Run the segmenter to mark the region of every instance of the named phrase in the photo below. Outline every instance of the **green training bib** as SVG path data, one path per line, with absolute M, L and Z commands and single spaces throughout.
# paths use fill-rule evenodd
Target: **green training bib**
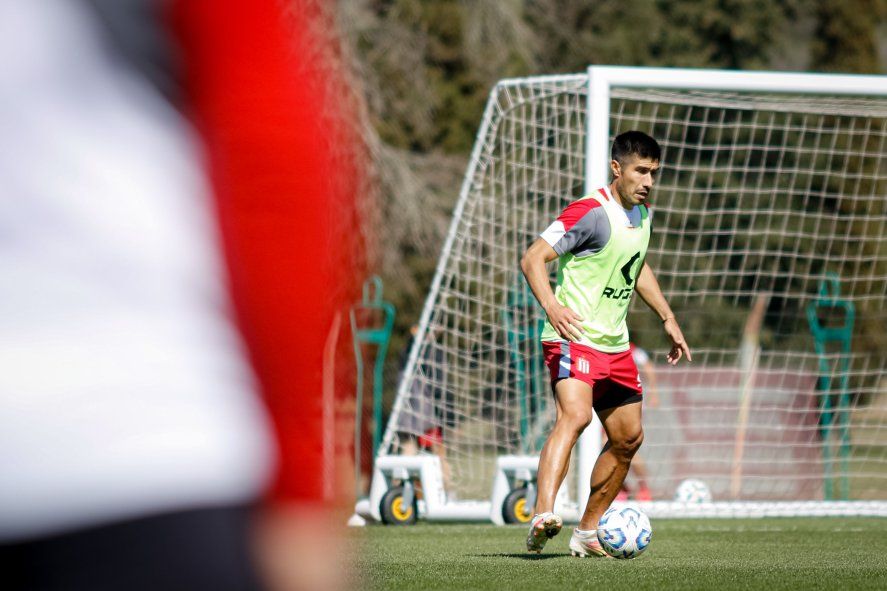
M 586 256 L 560 255 L 555 295 L 558 302 L 579 314 L 583 319 L 581 325 L 583 336 L 579 343 L 604 352 L 621 352 L 629 349 L 629 337 L 626 319 L 632 295 L 645 258 L 651 233 L 648 207 L 640 204 L 641 224 L 635 227 L 628 226 L 624 208 L 604 190 L 584 198 L 597 200 L 604 209 L 610 224 L 610 238 L 600 251 Z M 541 336 L 542 341 L 564 341 L 547 320 Z

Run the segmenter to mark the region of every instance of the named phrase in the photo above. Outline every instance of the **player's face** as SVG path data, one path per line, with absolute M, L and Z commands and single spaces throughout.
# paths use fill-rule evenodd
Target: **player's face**
M 611 162 L 614 175 L 614 182 L 617 194 L 624 207 L 630 208 L 645 202 L 650 196 L 660 166 L 659 161 L 648 158 L 642 158 L 632 155 L 627 158 L 622 164 L 615 160 Z

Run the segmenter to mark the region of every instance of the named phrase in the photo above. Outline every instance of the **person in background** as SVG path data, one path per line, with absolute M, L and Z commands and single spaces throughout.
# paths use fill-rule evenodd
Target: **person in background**
M 642 348 L 630 342 L 630 349 L 644 388 L 643 403 L 648 408 L 658 408 L 659 402 L 655 369 L 648 353 Z M 629 471 L 637 483 L 637 491 L 634 495 L 635 500 L 642 501 L 651 501 L 652 497 L 648 483 L 649 473 L 642 455 L 636 454 L 632 461 Z M 628 486 L 624 484 L 616 498 L 617 501 L 626 501 L 632 493 Z
M 446 446 L 443 439 L 445 410 L 445 397 L 442 384 L 443 378 L 443 355 L 439 352 L 429 357 L 424 369 L 431 374 L 427 382 L 417 379 L 413 381 L 398 423 L 401 443 L 401 452 L 405 455 L 415 455 L 420 452 L 436 454 L 440 459 L 445 490 L 452 497 L 453 493 L 451 485 L 451 468 L 446 456 Z M 410 329 L 410 337 L 400 357 L 400 365 L 402 372 L 406 369 L 408 358 L 418 332 L 418 325 L 413 324 Z

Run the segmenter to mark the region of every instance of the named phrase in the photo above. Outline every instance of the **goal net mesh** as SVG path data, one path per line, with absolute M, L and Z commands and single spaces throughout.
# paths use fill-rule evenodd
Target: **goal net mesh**
M 653 229 L 648 258 L 692 348 L 693 362 L 671 367 L 664 362 L 669 346 L 657 317 L 635 296 L 628 319 L 632 341 L 648 352 L 652 362 L 645 370 L 644 442 L 641 452 L 654 500 L 671 500 L 679 483 L 688 477 L 705 481 L 716 501 L 887 500 L 887 310 L 887 243 L 883 239 L 887 217 L 887 100 L 877 99 L 614 88 L 611 94 L 610 133 L 637 129 L 656 137 L 663 149 L 661 172 L 651 198 Z M 587 77 L 579 75 L 503 81 L 493 91 L 412 358 L 403 376 L 386 431 L 382 453 L 440 453 L 445 460 L 448 493 L 459 499 L 488 499 L 498 455 L 539 453 L 554 419 L 554 404 L 539 341 L 543 316 L 518 267 L 522 253 L 571 201 L 585 194 Z

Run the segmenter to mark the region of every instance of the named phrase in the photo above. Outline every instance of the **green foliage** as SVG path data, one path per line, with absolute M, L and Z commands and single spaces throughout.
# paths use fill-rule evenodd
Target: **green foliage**
M 589 64 L 836 71 L 873 73 L 884 70 L 879 58 L 887 6 L 885 0 L 589 0 L 338 0 L 339 20 L 364 90 L 372 133 L 379 147 L 375 152 L 382 193 L 381 263 L 387 297 L 397 304 L 398 316 L 393 345 L 395 352 L 405 343 L 407 327 L 416 322 L 429 287 L 488 93 L 499 78 L 582 71 Z M 877 299 L 860 305 L 861 347 L 873 350 L 884 345 Z M 860 202 L 833 200 L 839 224 Z M 722 187 L 729 179 L 698 176 L 691 183 Z M 871 232 L 875 225 L 848 224 L 848 232 L 861 236 Z M 811 193 L 830 196 L 840 194 L 840 187 L 826 185 Z M 846 165 L 869 173 L 879 164 L 872 161 Z M 738 304 L 733 301 L 711 301 L 698 304 L 719 309 Z M 882 248 L 884 241 L 859 240 L 859 249 Z M 714 237 L 708 247 L 727 247 L 726 237 Z M 728 195 L 712 194 L 710 198 L 725 199 L 724 207 L 735 209 Z M 750 154 L 751 164 L 773 155 Z M 856 287 L 876 292 L 882 283 Z M 851 253 L 883 260 L 876 252 Z M 737 227 L 745 227 L 750 220 L 738 217 Z M 396 378 L 396 367 L 387 372 L 392 384 Z M 878 268 L 871 276 L 883 276 L 884 269 Z M 680 187 L 688 179 L 675 179 Z
M 800 34 L 792 24 L 812 15 L 816 22 L 814 35 L 788 41 L 811 47 L 814 70 L 874 73 L 881 70 L 878 61 L 879 27 L 887 10 L 885 0 L 638 0 L 634 2 L 571 0 L 341 0 L 342 24 L 361 62 L 374 123 L 382 138 L 394 147 L 423 151 L 439 149 L 452 153 L 469 152 L 489 87 L 502 78 L 532 74 L 582 71 L 589 63 L 633 65 L 757 69 L 772 67 L 774 48 L 786 42 L 786 37 Z
M 383 140 L 394 147 L 426 152 L 438 148 L 450 153 L 467 153 L 471 148 L 481 112 L 490 88 L 501 77 L 524 75 L 530 72 L 532 37 L 522 18 L 522 2 L 455 2 L 451 0 L 385 0 L 371 3 L 366 0 L 343 0 L 340 8 L 342 25 L 359 59 L 375 127 Z
M 833 72 L 866 73 L 878 73 L 882 71 L 878 56 L 878 28 L 887 16 L 887 3 L 883 0 L 819 0 L 816 7 L 816 27 L 812 50 L 814 68 L 820 71 Z
M 542 60 L 546 65 L 574 70 L 582 69 L 590 63 L 649 66 L 706 67 L 756 69 L 769 67 L 771 47 L 802 3 L 789 0 L 699 0 L 695 1 L 641 0 L 629 3 L 612 1 L 586 2 L 579 0 L 537 0 L 530 3 L 530 11 L 538 24 L 538 32 L 554 42 L 545 44 L 550 50 Z

